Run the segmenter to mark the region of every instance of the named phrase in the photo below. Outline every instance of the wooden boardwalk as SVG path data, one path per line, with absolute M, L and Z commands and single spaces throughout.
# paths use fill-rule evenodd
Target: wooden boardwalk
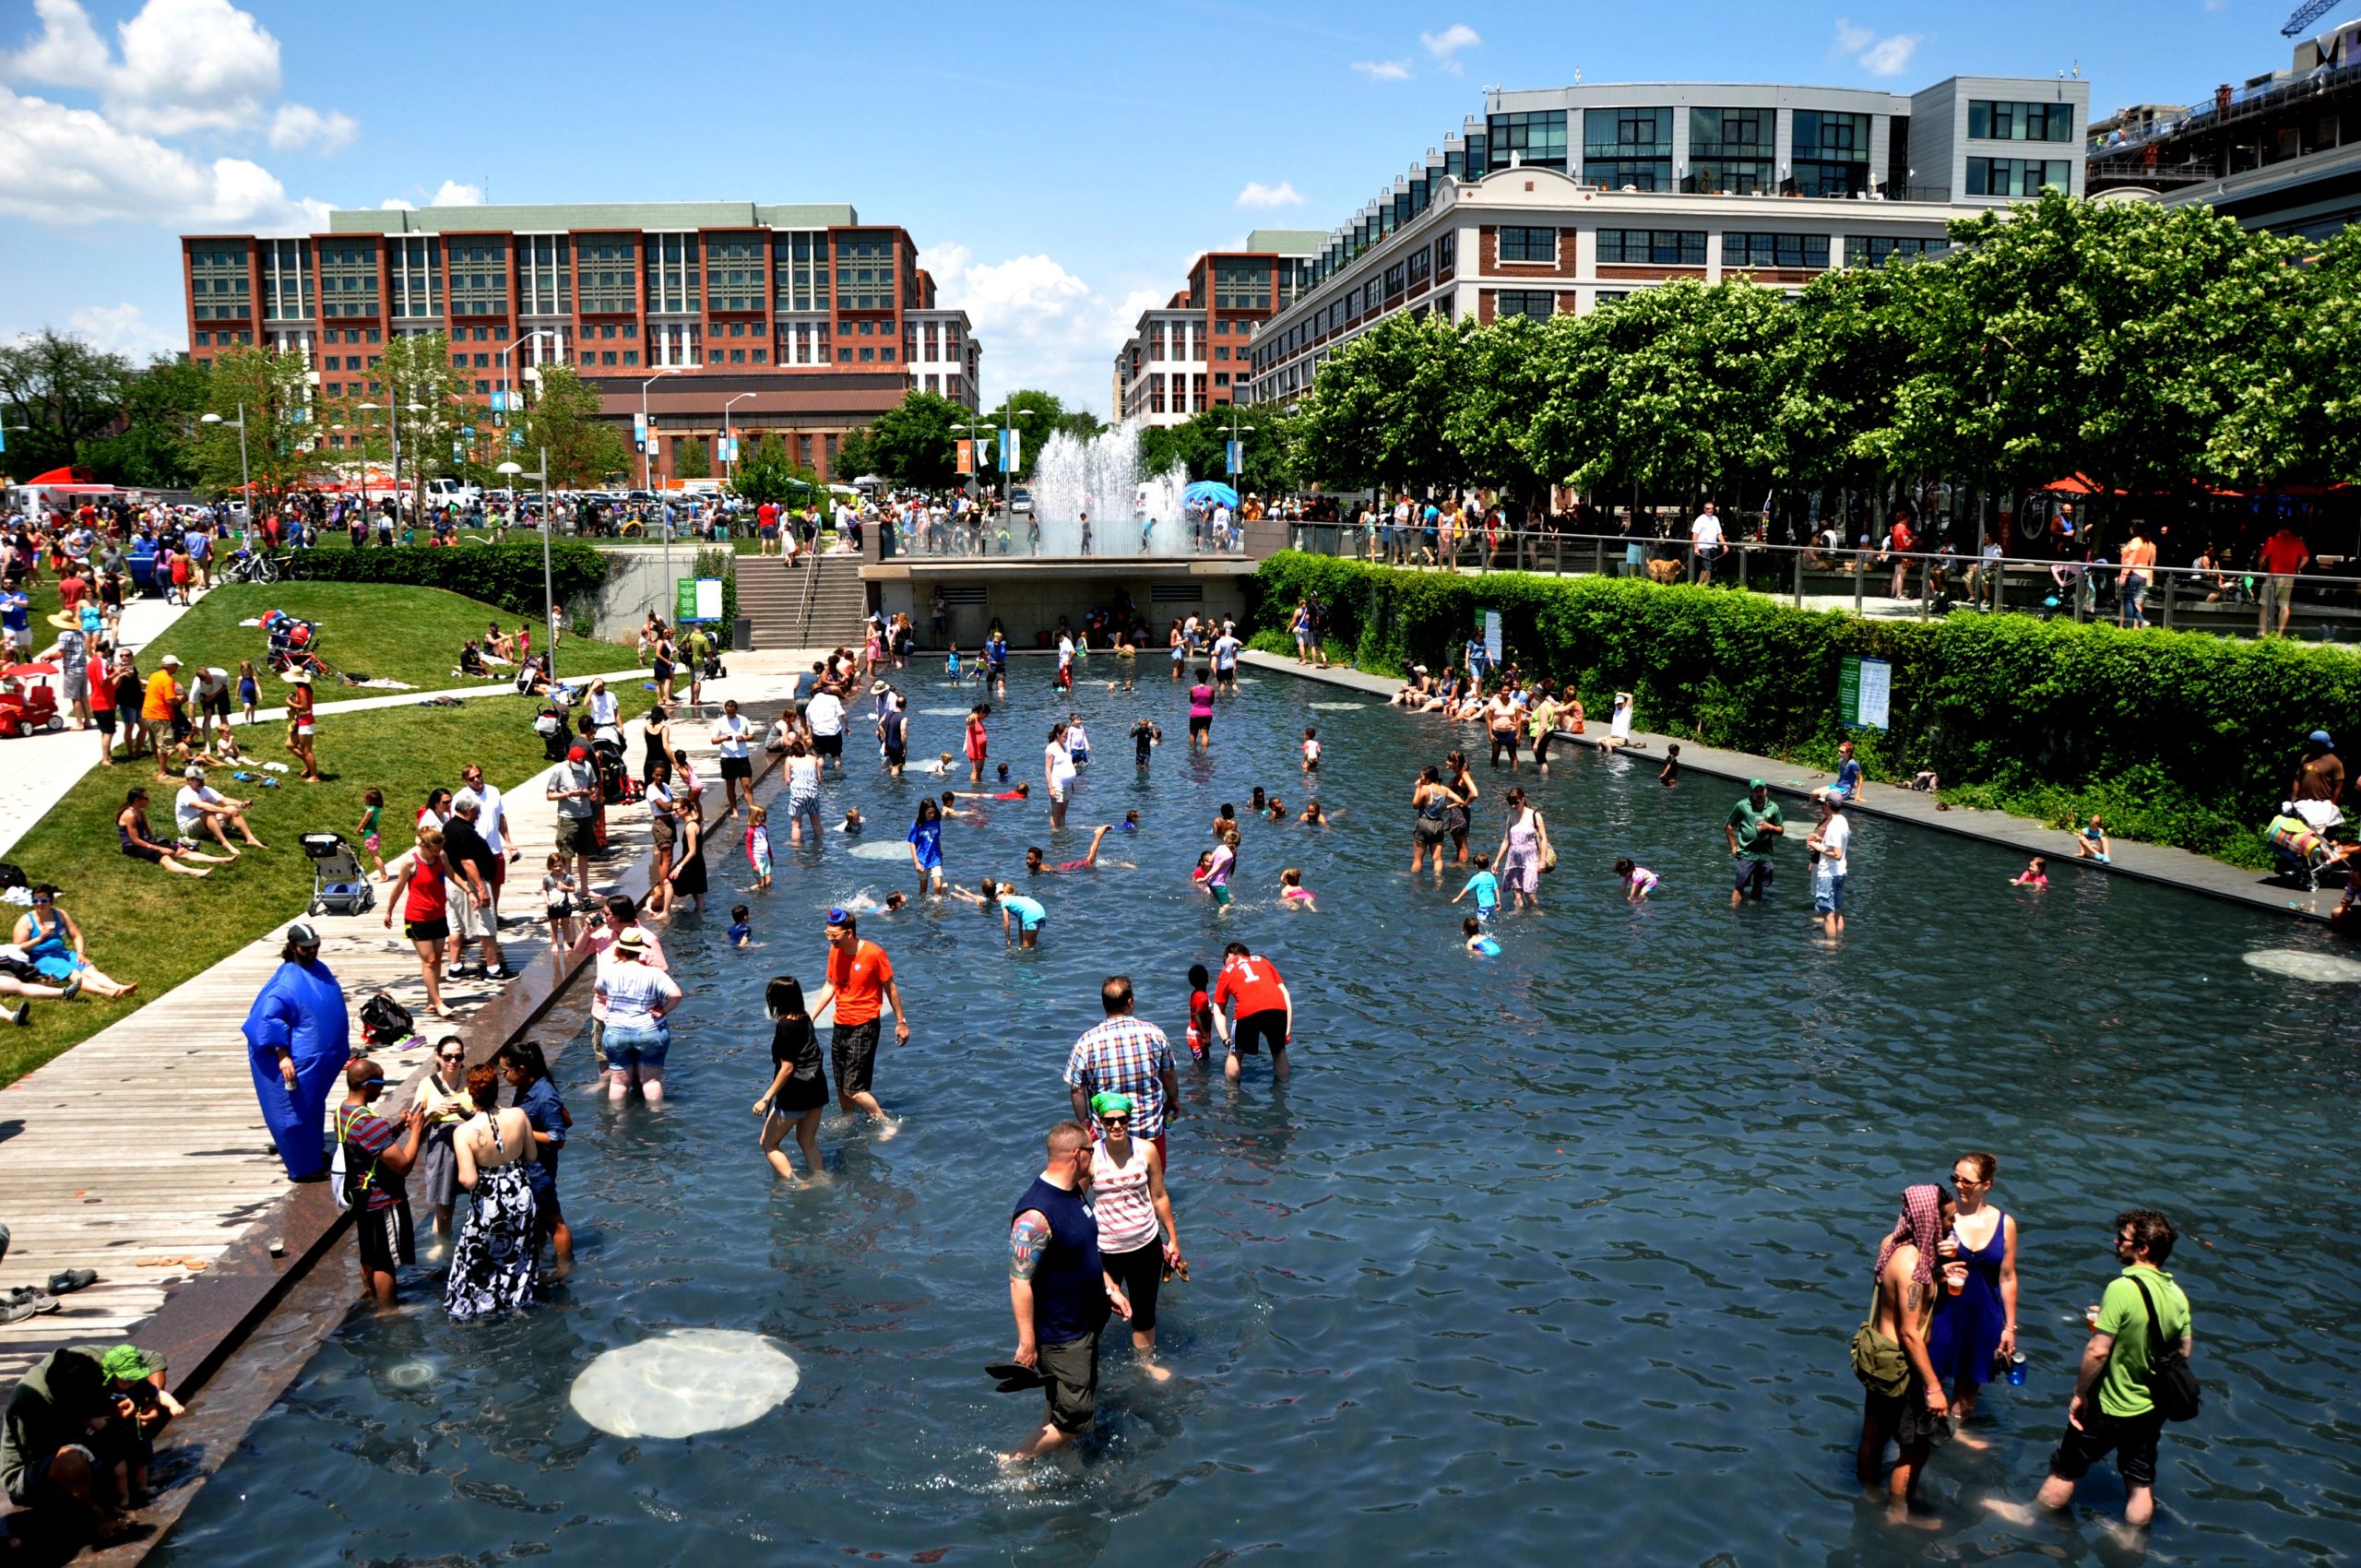
M 130 1338 L 172 1291 L 236 1244 L 291 1190 L 258 1109 L 242 1027 L 255 996 L 279 963 L 284 926 L 0 1091 L 0 1218 L 13 1233 L 0 1285 L 42 1284 L 58 1269 L 92 1268 L 99 1282 L 60 1299 L 61 1310 L 0 1327 L 0 1386 L 9 1386 L 35 1359 L 60 1346 Z M 427 1010 L 416 954 L 399 928 L 384 926 L 385 887 L 376 909 L 360 917 L 312 917 L 322 936 L 322 957 L 340 980 L 354 1016 L 367 996 L 384 989 L 416 1014 L 423 1039 L 408 1051 L 380 1054 L 390 1080 L 406 1081 L 425 1068 L 433 1044 L 495 994 L 495 983 L 445 980 L 445 998 L 461 1018 L 438 1022 Z M 556 830 L 543 770 L 503 789 L 520 858 L 512 863 L 501 940 L 509 967 L 519 971 L 552 962 L 539 881 Z M 609 835 L 620 852 L 602 863 L 608 872 L 637 862 L 650 844 L 645 806 L 610 808 Z M 721 798 L 704 724 L 676 721 L 673 742 L 695 761 L 709 809 Z M 639 757 L 641 739 L 631 732 L 626 756 Z M 389 1087 L 386 1101 L 404 1103 L 402 1091 Z

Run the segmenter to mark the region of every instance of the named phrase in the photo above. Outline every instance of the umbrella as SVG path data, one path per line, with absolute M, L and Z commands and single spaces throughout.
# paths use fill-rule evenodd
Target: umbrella
M 1235 509 L 1240 505 L 1238 493 L 1228 485 L 1216 481 L 1203 481 L 1189 484 L 1184 491 L 1184 501 L 1194 504 L 1216 504 Z
M 19 680 L 28 678 L 54 676 L 60 673 L 59 666 L 47 662 L 34 662 L 11 666 L 0 672 L 0 676 L 12 680 Z

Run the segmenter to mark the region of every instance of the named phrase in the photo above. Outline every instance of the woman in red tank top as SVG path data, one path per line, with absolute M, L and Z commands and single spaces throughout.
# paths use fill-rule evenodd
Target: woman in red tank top
M 397 906 L 402 909 L 406 933 L 419 953 L 429 1007 L 439 1019 L 454 1016 L 442 1000 L 440 982 L 445 944 L 450 933 L 446 885 L 450 867 L 443 853 L 443 835 L 438 828 L 429 827 L 420 830 L 414 848 L 387 867 L 387 877 L 392 885 L 386 906 L 385 925 L 390 930 Z

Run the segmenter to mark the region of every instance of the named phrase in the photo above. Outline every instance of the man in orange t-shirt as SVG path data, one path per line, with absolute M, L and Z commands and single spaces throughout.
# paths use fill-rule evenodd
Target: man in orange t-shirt
M 827 916 L 826 935 L 829 946 L 825 985 L 809 1007 L 814 1020 L 834 1002 L 835 1011 L 831 1038 L 831 1053 L 840 1106 L 848 1112 L 864 1111 L 878 1123 L 879 1140 L 890 1139 L 898 1130 L 898 1123 L 885 1114 L 871 1089 L 880 1033 L 882 1006 L 889 1005 L 896 1016 L 896 1045 L 907 1043 L 910 1031 L 890 959 L 879 945 L 858 938 L 855 917 L 846 909 L 835 909 Z
M 159 766 L 158 779 L 170 782 L 173 776 L 166 770 L 175 738 L 173 721 L 184 695 L 174 675 L 182 661 L 175 655 L 165 654 L 158 670 L 147 682 L 140 718 Z

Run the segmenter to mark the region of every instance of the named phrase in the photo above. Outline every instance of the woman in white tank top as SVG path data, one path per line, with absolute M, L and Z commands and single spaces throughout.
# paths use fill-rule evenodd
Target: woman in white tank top
M 1124 1094 L 1101 1093 L 1091 1098 L 1090 1109 L 1102 1132 L 1093 1149 L 1091 1198 L 1098 1226 L 1101 1260 L 1105 1273 L 1123 1289 L 1132 1305 L 1131 1327 L 1133 1348 L 1145 1372 L 1159 1383 L 1171 1375 L 1154 1360 L 1157 1294 L 1168 1269 L 1186 1278 L 1172 1206 L 1164 1184 L 1161 1158 L 1152 1144 L 1131 1137 L 1132 1099 Z

